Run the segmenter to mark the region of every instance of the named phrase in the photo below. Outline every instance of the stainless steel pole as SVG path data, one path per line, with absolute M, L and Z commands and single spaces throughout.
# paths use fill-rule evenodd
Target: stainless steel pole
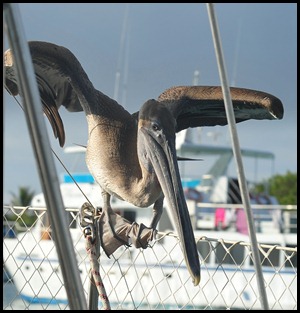
M 263 276 L 256 235 L 255 231 L 253 215 L 251 210 L 249 194 L 246 181 L 238 138 L 236 128 L 235 117 L 226 73 L 226 69 L 222 49 L 218 26 L 213 4 L 211 3 L 207 3 L 207 8 L 211 27 L 215 50 L 217 60 L 224 99 L 226 113 L 232 142 L 234 157 L 235 157 L 238 175 L 238 179 L 241 192 L 242 199 L 246 212 L 248 226 L 251 243 L 251 247 L 253 255 L 259 293 L 260 297 L 260 301 L 263 309 L 267 310 L 269 309 L 266 291 Z
M 87 305 L 79 272 L 77 262 L 69 229 L 66 218 L 62 197 L 60 191 L 58 179 L 45 123 L 40 99 L 30 54 L 29 48 L 24 35 L 18 5 L 14 3 L 5 3 L 3 7 L 8 36 L 13 53 L 17 71 L 19 85 L 21 90 L 28 127 L 30 132 L 33 149 L 37 163 L 40 179 L 52 225 L 58 256 L 62 271 L 65 287 L 67 293 L 70 309 L 75 310 L 87 310 Z

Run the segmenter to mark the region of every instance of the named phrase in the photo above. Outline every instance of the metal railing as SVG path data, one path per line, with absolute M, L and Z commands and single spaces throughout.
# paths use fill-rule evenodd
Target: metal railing
M 224 232 L 219 232 L 218 239 L 196 235 L 196 239 L 201 265 L 201 283 L 196 288 L 192 283 L 185 266 L 184 259 L 180 249 L 178 237 L 173 233 L 159 232 L 156 240 L 145 250 L 121 247 L 108 259 L 101 249 L 100 271 L 112 309 L 147 309 L 151 310 L 162 309 L 261 309 L 251 246 L 249 242 L 223 239 Z M 7 279 L 3 284 L 4 297 L 3 309 L 68 309 L 69 305 L 54 243 L 55 237 L 49 225 L 44 208 L 20 207 L 5 206 L 2 220 L 7 227 L 3 234 L 4 238 L 3 245 L 3 276 Z M 282 246 L 274 243 L 264 244 L 260 243 L 258 247 L 264 276 L 264 283 L 268 297 L 270 309 L 297 310 L 297 246 Z M 85 248 L 84 237 L 79 226 L 78 209 L 66 209 L 75 251 L 81 275 L 85 296 L 88 296 L 90 266 Z M 28 230 L 19 233 L 20 226 Z M 31 226 L 28 226 L 28 215 L 31 219 Z M 297 234 L 288 234 L 295 237 Z M 100 301 L 97 307 L 101 308 Z

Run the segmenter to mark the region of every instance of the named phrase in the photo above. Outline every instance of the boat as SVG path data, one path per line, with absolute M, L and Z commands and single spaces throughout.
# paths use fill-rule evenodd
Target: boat
M 201 263 L 201 283 L 195 288 L 188 274 L 178 240 L 166 207 L 158 226 L 158 233 L 147 249 L 136 249 L 132 247 L 121 247 L 109 258 L 100 249 L 100 271 L 112 309 L 261 309 L 246 219 L 236 178 L 226 176 L 226 170 L 232 157 L 232 151 L 227 147 L 206 146 L 192 142 L 189 133 L 184 133 L 177 141 L 177 153 L 182 156 L 201 156 L 205 154 L 218 154 L 219 158 L 206 175 L 198 179 L 183 178 L 182 182 L 193 226 Z M 3 254 L 5 266 L 22 299 L 31 304 L 51 305 L 68 303 L 54 242 L 59 239 L 53 236 L 43 194 L 39 194 L 34 197 L 28 210 L 33 210 L 37 216 L 36 223 L 24 232 L 18 232 L 14 239 L 4 235 Z M 296 206 L 280 206 L 275 197 L 267 195 L 251 195 L 251 200 L 260 252 L 269 305 L 270 309 L 297 309 L 297 238 L 295 221 L 297 216 Z M 60 187 L 76 255 L 83 286 L 88 298 L 90 265 L 85 246 L 85 240 L 79 219 L 79 208 L 88 198 L 94 207 L 101 207 L 100 188 L 88 172 L 73 172 L 62 175 Z M 112 206 L 117 213 L 130 221 L 149 225 L 152 217 L 151 207 L 141 209 L 113 197 Z M 272 159 L 273 155 L 268 152 L 241 150 L 246 155 Z M 65 148 L 65 152 L 84 155 L 85 147 L 74 146 Z M 12 211 L 21 218 L 21 214 L 14 208 Z

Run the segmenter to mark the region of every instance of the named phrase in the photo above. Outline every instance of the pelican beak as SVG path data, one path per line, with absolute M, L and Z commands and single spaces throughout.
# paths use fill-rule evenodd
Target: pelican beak
M 186 264 L 195 286 L 199 284 L 200 280 L 200 265 L 193 231 L 189 214 L 182 187 L 177 160 L 175 144 L 175 138 L 168 138 L 163 134 L 155 136 L 142 127 L 140 130 L 143 138 L 144 148 L 155 172 L 157 177 L 174 220 L 177 233 L 178 233 L 182 247 Z

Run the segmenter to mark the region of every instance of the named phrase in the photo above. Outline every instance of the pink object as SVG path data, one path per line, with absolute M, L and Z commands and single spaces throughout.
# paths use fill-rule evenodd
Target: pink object
M 240 208 L 236 210 L 236 230 L 241 233 L 247 235 L 248 235 L 248 230 L 247 221 L 245 213 L 243 209 Z
M 225 208 L 216 208 L 215 213 L 215 227 L 218 228 L 223 228 L 226 226 L 224 225 L 225 219 Z

